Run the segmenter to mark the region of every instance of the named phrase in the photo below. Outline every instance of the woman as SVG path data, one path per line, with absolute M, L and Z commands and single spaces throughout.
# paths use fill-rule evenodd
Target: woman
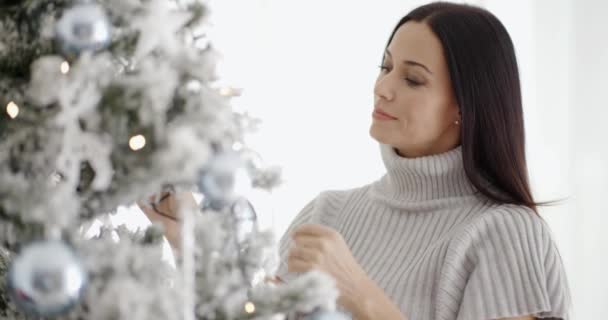
M 568 319 L 570 296 L 562 262 L 548 226 L 540 217 L 529 187 L 524 149 L 524 130 L 519 76 L 513 45 L 505 28 L 492 14 L 478 7 L 448 3 L 432 3 L 415 9 L 399 21 L 389 38 L 374 89 L 375 104 L 370 134 L 378 142 L 387 173 L 377 181 L 355 189 L 323 192 L 305 206 L 293 221 L 280 242 L 281 263 L 277 272 L 277 280 L 286 281 L 293 275 L 316 268 L 333 276 L 340 293 L 338 304 L 356 319 L 522 319 L 547 318 Z
M 281 265 L 276 275 L 283 278 L 288 274 L 320 269 L 333 276 L 341 293 L 339 303 L 358 319 L 497 319 L 568 318 L 569 290 L 562 263 L 548 227 L 539 216 L 529 187 L 524 149 L 524 130 L 520 86 L 514 48 L 507 31 L 495 16 L 483 9 L 466 5 L 446 3 L 432 3 L 415 9 L 399 21 L 388 41 L 374 90 L 375 103 L 370 135 L 379 142 L 387 173 L 379 181 L 353 190 L 323 192 L 300 212 L 281 241 Z

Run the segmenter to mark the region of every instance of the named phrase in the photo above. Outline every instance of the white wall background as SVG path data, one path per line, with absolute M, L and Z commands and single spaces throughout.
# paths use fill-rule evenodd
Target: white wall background
M 260 133 L 252 136 L 249 142 L 268 162 L 282 165 L 286 183 L 270 195 L 255 195 L 263 226 L 273 228 L 279 236 L 303 205 L 322 190 L 356 187 L 371 182 L 382 174 L 384 169 L 376 143 L 368 135 L 373 98 L 372 90 L 382 52 L 391 30 L 398 20 L 411 9 L 426 2 L 397 0 L 354 1 L 342 0 L 322 1 L 268 0 L 213 0 L 214 45 L 225 54 L 220 70 L 227 83 L 244 89 L 243 95 L 234 100 L 235 107 L 245 109 L 264 120 Z M 574 319 L 608 319 L 608 204 L 608 146 L 605 120 L 608 116 L 606 77 L 608 73 L 608 20 L 604 19 L 608 8 L 608 1 L 592 0 L 483 0 L 468 2 L 483 6 L 493 12 L 508 28 L 516 47 L 522 80 L 526 122 L 529 169 L 534 190 L 539 201 L 569 197 L 563 205 L 543 209 L 542 214 L 551 225 L 569 276 L 574 299 Z

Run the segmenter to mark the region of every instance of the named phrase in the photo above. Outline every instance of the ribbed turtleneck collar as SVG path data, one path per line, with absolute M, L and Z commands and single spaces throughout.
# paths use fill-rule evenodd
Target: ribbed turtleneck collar
M 378 199 L 398 207 L 410 207 L 419 205 L 423 203 L 444 202 L 434 200 L 444 200 L 467 197 L 474 195 L 476 190 L 467 177 L 464 170 L 462 156 L 462 147 L 460 146 L 443 153 L 427 156 L 412 158 L 401 157 L 391 145 L 380 144 L 381 155 L 387 171 L 383 177 L 372 185 L 372 195 Z

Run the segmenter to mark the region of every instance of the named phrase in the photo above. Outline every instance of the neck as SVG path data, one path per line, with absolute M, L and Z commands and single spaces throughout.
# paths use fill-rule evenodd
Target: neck
M 385 175 L 373 185 L 373 195 L 378 199 L 396 206 L 406 207 L 412 205 L 426 203 L 436 203 L 455 198 L 471 197 L 475 194 L 476 190 L 467 177 L 465 173 L 462 158 L 462 147 L 458 146 L 446 152 L 426 156 L 410 158 L 400 156 L 392 146 L 384 144 L 380 144 L 381 155 L 387 171 Z
M 430 147 L 422 149 L 418 149 L 418 150 L 411 148 L 404 149 L 394 148 L 398 156 L 405 158 L 418 158 L 423 157 L 429 155 L 440 154 L 455 149 L 459 147 L 458 141 L 453 141 L 443 140 L 435 144 Z

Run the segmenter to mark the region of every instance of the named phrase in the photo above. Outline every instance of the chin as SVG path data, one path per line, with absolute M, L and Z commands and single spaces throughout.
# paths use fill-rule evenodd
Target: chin
M 390 144 L 390 140 L 389 137 L 380 130 L 378 128 L 374 128 L 374 125 L 372 124 L 369 130 L 369 134 L 373 139 L 382 144 Z

